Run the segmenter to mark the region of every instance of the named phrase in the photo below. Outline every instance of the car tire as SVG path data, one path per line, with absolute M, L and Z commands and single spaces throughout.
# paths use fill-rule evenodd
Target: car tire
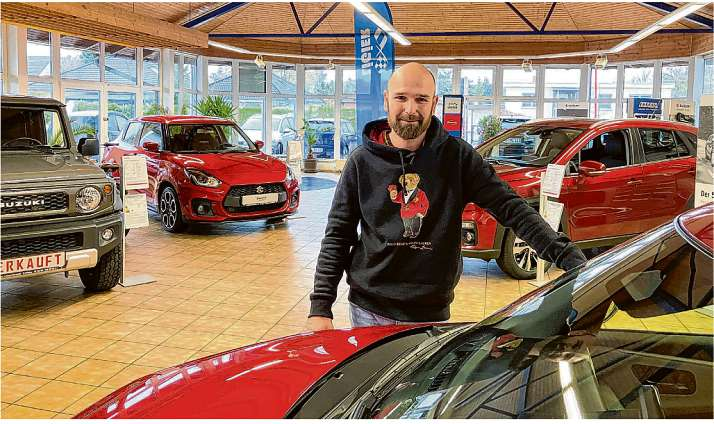
M 87 291 L 96 292 L 107 291 L 114 287 L 119 281 L 121 275 L 122 263 L 122 247 L 119 245 L 103 255 L 99 260 L 96 266 L 92 268 L 80 269 L 79 273 L 81 280 Z
M 178 233 L 184 230 L 186 226 L 186 223 L 182 215 L 179 198 L 175 190 L 171 186 L 166 186 L 161 191 L 159 198 L 159 214 L 161 218 L 162 228 L 167 231 L 173 233 Z
M 514 279 L 523 280 L 530 280 L 536 278 L 536 266 L 538 257 L 535 251 L 523 241 L 518 238 L 512 230 L 508 230 L 505 234 L 500 256 L 496 261 L 499 266 L 503 271 Z M 551 263 L 546 263 L 546 272 L 550 267 Z

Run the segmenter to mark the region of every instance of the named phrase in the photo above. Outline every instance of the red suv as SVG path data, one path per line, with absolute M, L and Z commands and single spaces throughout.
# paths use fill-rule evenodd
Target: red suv
M 565 204 L 560 229 L 582 248 L 611 246 L 669 220 L 693 205 L 696 158 L 696 127 L 680 123 L 640 119 L 612 120 L 574 119 L 535 120 L 508 130 L 479 146 L 477 150 L 495 169 L 499 176 L 534 207 L 538 208 L 541 175 L 549 164 L 567 165 L 559 202 Z M 495 259 L 503 271 L 516 279 L 531 279 L 535 277 L 537 254 L 509 229 L 502 226 L 486 211 L 468 203 L 462 215 L 462 255 L 486 260 Z
M 148 203 L 160 213 L 163 228 L 170 232 L 179 232 L 190 222 L 213 222 L 231 220 L 269 219 L 274 220 L 281 219 L 297 211 L 300 197 L 298 181 L 289 166 L 279 160 L 260 151 L 263 145 L 261 141 L 254 142 L 231 120 L 194 116 L 147 116 L 132 120 L 117 140 L 109 144 L 102 162 L 120 164 L 124 155 L 140 154 L 146 156 L 149 180 L 149 187 L 146 191 Z

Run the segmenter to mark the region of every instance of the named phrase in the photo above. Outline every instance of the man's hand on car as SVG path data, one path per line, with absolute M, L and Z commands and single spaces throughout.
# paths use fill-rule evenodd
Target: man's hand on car
M 334 329 L 333 323 L 331 318 L 324 317 L 318 316 L 313 316 L 308 318 L 307 322 L 307 326 L 308 330 L 313 331 L 329 330 Z

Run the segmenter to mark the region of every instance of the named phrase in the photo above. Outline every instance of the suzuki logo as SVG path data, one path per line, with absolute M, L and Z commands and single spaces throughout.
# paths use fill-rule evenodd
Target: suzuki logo
M 258 194 L 262 194 L 265 190 L 262 186 L 258 186 L 256 190 L 256 191 Z
M 6 202 L 0 201 L 0 208 L 22 207 L 22 206 L 26 207 L 29 206 L 33 207 L 38 206 L 42 206 L 46 203 L 44 199 L 38 199 L 36 200 L 24 200 L 10 201 Z

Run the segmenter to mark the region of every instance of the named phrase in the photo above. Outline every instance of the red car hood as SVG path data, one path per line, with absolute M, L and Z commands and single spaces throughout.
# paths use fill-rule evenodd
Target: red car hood
M 415 327 L 403 326 L 369 327 L 347 330 L 335 330 L 301 334 L 261 343 L 186 363 L 139 379 L 116 391 L 78 414 L 76 418 L 106 419 L 111 418 L 282 418 L 293 404 L 311 385 L 354 353 L 385 337 Z
M 249 184 L 257 184 L 269 182 L 279 182 L 285 179 L 286 165 L 278 159 L 263 153 L 211 153 L 207 154 L 173 154 L 170 160 L 184 168 L 195 168 L 207 172 L 213 176 L 230 185 Z

